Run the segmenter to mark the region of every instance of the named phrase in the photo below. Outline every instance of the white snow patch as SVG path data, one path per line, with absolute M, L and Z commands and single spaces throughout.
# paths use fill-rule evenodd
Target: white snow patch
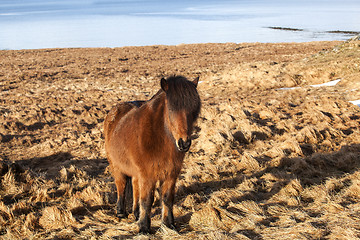
M 301 88 L 299 87 L 290 87 L 288 88 L 280 88 L 276 90 L 291 90 Z
M 335 80 L 325 83 L 313 85 L 308 85 L 311 87 L 321 87 L 334 86 L 342 80 L 340 79 L 336 79 L 338 80 Z M 300 88 L 302 87 L 291 87 L 289 88 L 280 88 L 276 90 L 291 90 Z
M 355 100 L 353 101 L 348 101 L 351 103 L 360 107 L 360 100 Z
M 313 85 L 309 85 L 312 87 L 319 87 L 330 86 L 334 86 L 342 80 L 340 79 L 336 79 L 338 80 L 334 80 L 326 83 Z

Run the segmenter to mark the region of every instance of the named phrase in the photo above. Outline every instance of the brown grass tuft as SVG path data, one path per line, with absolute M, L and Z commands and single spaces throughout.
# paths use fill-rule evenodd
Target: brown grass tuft
M 48 207 L 44 208 L 42 212 L 42 216 L 40 217 L 39 222 L 40 226 L 46 229 L 54 230 L 58 230 L 76 224 L 76 221 L 73 216 L 71 212 L 65 209 L 61 209 L 55 206 L 51 207 Z

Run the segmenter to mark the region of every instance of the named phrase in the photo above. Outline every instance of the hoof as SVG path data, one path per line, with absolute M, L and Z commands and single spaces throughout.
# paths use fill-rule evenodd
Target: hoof
M 176 227 L 174 226 L 176 225 L 169 225 L 171 226 L 166 226 L 169 228 L 175 231 L 177 231 Z
M 139 234 L 146 234 L 144 235 L 148 234 L 152 233 L 150 232 L 150 228 L 143 227 L 139 227 Z
M 175 225 L 173 224 L 168 224 L 162 223 L 162 225 L 172 230 L 177 231 Z
M 139 229 L 139 233 L 142 234 L 149 234 L 150 232 L 150 221 L 148 220 L 142 220 L 144 221 L 139 221 L 138 223 Z
M 175 223 L 174 222 L 174 218 L 169 216 L 170 217 L 168 217 L 164 219 L 163 218 L 162 224 L 168 228 L 176 231 Z

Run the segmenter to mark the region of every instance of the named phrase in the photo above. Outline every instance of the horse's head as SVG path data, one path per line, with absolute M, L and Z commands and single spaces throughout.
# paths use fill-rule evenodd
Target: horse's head
M 167 79 L 161 79 L 161 88 L 166 94 L 166 108 L 167 112 L 165 119 L 166 127 L 174 140 L 178 150 L 182 152 L 186 152 L 189 150 L 191 143 L 191 135 L 193 128 L 193 124 L 198 117 L 201 105 L 200 98 L 197 91 L 197 86 L 199 78 L 197 78 L 193 81 L 188 81 L 185 77 L 179 76 L 174 77 L 170 77 Z

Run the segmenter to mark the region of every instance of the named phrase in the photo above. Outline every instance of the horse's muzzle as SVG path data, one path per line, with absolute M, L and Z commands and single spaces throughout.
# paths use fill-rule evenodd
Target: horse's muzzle
M 191 139 L 189 138 L 184 142 L 182 138 L 181 137 L 178 141 L 177 146 L 179 151 L 183 152 L 187 152 L 189 149 L 191 145 Z

